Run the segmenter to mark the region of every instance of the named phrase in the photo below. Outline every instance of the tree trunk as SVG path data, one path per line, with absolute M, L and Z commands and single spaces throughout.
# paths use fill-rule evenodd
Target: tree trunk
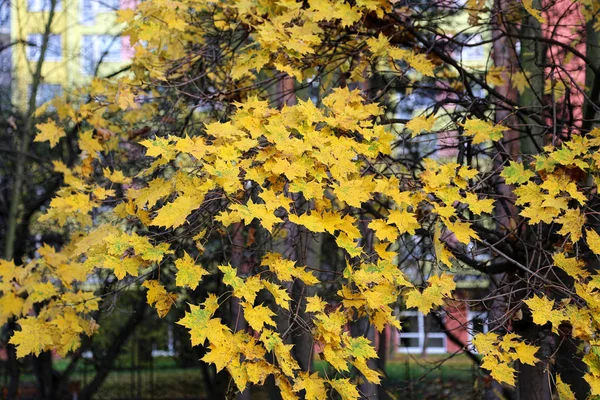
M 527 320 L 515 325 L 515 332 L 518 328 L 518 333 L 529 342 L 540 347 L 535 356 L 540 360 L 535 366 L 518 363 L 517 367 L 518 373 L 517 388 L 518 400 L 552 400 L 552 375 L 550 359 L 555 350 L 554 338 L 549 329 L 541 329 L 530 320 Z
M 32 78 L 30 98 L 29 98 L 25 121 L 21 136 L 17 142 L 18 152 L 11 195 L 10 200 L 6 231 L 4 239 L 4 259 L 9 261 L 13 259 L 14 253 L 14 246 L 16 239 L 17 228 L 19 224 L 19 210 L 23 188 L 25 181 L 25 172 L 26 158 L 32 138 L 34 126 L 34 114 L 37 106 L 36 99 L 39 86 L 42 81 L 42 68 L 45 56 L 48 46 L 49 37 L 52 33 L 52 24 L 54 19 L 57 0 L 51 0 L 50 7 L 44 29 L 40 51 L 40 55 L 35 68 Z
M 79 396 L 79 400 L 91 400 L 94 395 L 98 390 L 105 380 L 113 367 L 115 361 L 120 354 L 123 346 L 140 323 L 143 321 L 147 306 L 145 298 L 141 298 L 135 307 L 133 312 L 120 332 L 113 340 L 107 354 L 102 357 L 101 362 L 93 378 L 82 390 Z
M 18 361 L 16 354 L 16 347 L 12 344 L 8 343 L 6 346 L 7 350 L 7 366 L 9 377 L 9 381 L 7 393 L 7 400 L 13 400 L 17 399 L 18 392 L 20 379 L 20 371 Z M 8 328 L 9 334 L 14 331 L 15 325 L 14 317 L 8 322 Z

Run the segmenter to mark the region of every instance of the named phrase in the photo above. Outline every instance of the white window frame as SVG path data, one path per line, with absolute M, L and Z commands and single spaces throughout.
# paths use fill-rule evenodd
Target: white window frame
M 109 35 L 83 35 L 81 38 L 81 45 L 84 46 L 84 37 L 91 37 L 92 53 L 91 57 L 94 65 L 96 67 L 102 57 L 102 63 L 115 62 L 122 62 L 122 55 L 123 45 L 120 37 L 116 37 Z M 111 56 L 110 51 L 104 54 L 106 49 L 101 47 L 104 38 L 108 38 L 107 42 L 111 45 L 118 44 L 119 48 L 119 56 L 115 57 Z M 83 74 L 90 77 L 93 73 L 87 70 L 86 65 L 90 60 L 82 56 L 81 61 L 81 69 Z M 83 54 L 83 51 L 79 53 Z
M 91 5 L 90 16 L 86 15 L 86 9 L 84 6 L 85 0 L 80 0 L 80 20 L 81 24 L 86 25 L 91 25 L 95 24 L 96 16 L 101 13 L 106 13 L 113 12 L 120 9 L 120 2 L 119 0 L 117 8 L 112 8 L 106 5 L 103 0 L 89 0 Z
M 48 40 L 48 45 L 44 58 L 44 62 L 57 62 L 62 61 L 62 36 L 59 34 L 50 34 Z M 34 43 L 36 47 L 28 45 L 26 49 L 26 56 L 29 61 L 38 62 L 41 52 L 41 47 L 43 39 L 43 34 L 30 34 L 27 38 L 27 42 Z M 60 46 L 60 56 L 55 56 L 49 51 L 50 47 L 50 37 L 58 37 Z M 32 56 L 32 50 L 37 49 L 37 56 Z
M 27 0 L 27 12 L 41 12 L 50 11 L 51 0 Z M 62 11 L 62 0 L 56 0 L 55 10 L 53 11 L 58 12 Z
M 62 96 L 63 90 L 62 86 L 60 84 L 44 83 L 39 83 L 36 98 L 36 106 L 39 107 L 47 102 L 52 100 L 54 98 Z M 53 95 L 44 101 L 42 97 L 44 88 L 54 87 L 58 89 Z M 31 96 L 31 86 L 33 85 L 28 85 L 28 96 Z M 50 106 L 49 110 L 53 110 L 54 108 Z
M 442 354 L 447 353 L 447 337 L 445 333 L 441 332 L 430 332 L 425 335 L 425 316 L 423 313 L 416 311 L 400 311 L 400 317 L 417 317 L 418 331 L 414 332 L 407 332 L 399 331 L 397 348 L 400 353 L 411 354 L 422 353 L 427 339 L 442 339 L 443 344 L 442 347 L 435 347 L 427 346 L 426 351 L 427 354 Z M 407 347 L 401 345 L 401 338 L 407 338 L 418 339 L 419 345 L 418 347 Z
M 478 318 L 483 321 L 483 332 L 479 332 L 484 334 L 489 332 L 488 311 L 473 311 L 469 310 L 467 313 L 468 323 L 468 330 L 469 340 L 467 345 L 467 349 L 474 353 L 478 353 L 475 347 L 472 342 L 473 338 L 475 337 L 474 332 L 473 319 Z

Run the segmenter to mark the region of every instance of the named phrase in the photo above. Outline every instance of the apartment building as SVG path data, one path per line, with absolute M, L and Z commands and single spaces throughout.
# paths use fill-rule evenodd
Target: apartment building
M 69 95 L 72 89 L 89 82 L 93 76 L 105 76 L 123 69 L 133 54 L 128 38 L 120 35 L 124 26 L 116 23 L 116 9 L 131 8 L 135 3 L 131 0 L 14 0 L 10 12 L 10 39 L 13 44 L 11 53 L 12 67 L 12 95 L 13 103 L 24 109 L 31 94 L 33 78 L 40 55 L 44 33 L 51 18 L 51 27 L 41 72 L 41 77 L 35 102 L 40 105 L 59 95 Z

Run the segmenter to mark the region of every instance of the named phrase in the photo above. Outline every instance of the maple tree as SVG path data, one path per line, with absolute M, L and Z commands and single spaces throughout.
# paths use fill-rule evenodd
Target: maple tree
M 459 271 L 468 267 L 489 276 L 496 286 L 483 299 L 468 299 L 494 309 L 495 299 L 503 299 L 500 313 L 495 309 L 492 331 L 476 335 L 472 342 L 483 358 L 481 366 L 498 383 L 517 387 L 525 398 L 540 386 L 548 399 L 554 389 L 564 399 L 600 395 L 597 344 L 599 296 L 597 264 L 600 242 L 596 227 L 600 129 L 594 127 L 600 78 L 594 78 L 590 95 L 568 69 L 554 70 L 574 56 L 595 74 L 598 70 L 574 44 L 546 37 L 556 9 L 525 1 L 466 2 L 465 12 L 473 26 L 492 27 L 495 63 L 478 68 L 464 64 L 453 52 L 470 41 L 444 35 L 444 19 L 458 8 L 442 2 L 431 10 L 415 5 L 375 0 L 298 2 L 226 1 L 207 3 L 150 0 L 118 13 L 136 50 L 130 74 L 115 79 L 95 80 L 84 92 L 92 101 L 62 103 L 55 120 L 40 122 L 35 140 L 53 147 L 65 139 L 65 129 L 75 128 L 80 153 L 78 162 L 69 167 L 58 161 L 53 164 L 65 183 L 37 221 L 58 226 L 70 239 L 60 250 L 46 245 L 23 264 L 2 260 L 0 310 L 4 322 L 14 318 L 18 326 L 10 340 L 21 356 L 54 350 L 63 356 L 79 348 L 82 337 L 94 335 L 99 326 L 92 317 L 101 299 L 94 285 L 84 285 L 89 275 L 101 270 L 128 288 L 143 290 L 160 318 L 177 306 L 186 310 L 179 323 L 189 330 L 191 344 L 207 350 L 202 360 L 226 372 L 241 395 L 272 379 L 284 399 L 366 396 L 364 382 L 379 384 L 384 379 L 372 336 L 390 326 L 403 329 L 394 310 L 400 305 L 428 314 L 438 310 L 455 295 Z M 437 91 L 445 94 L 421 115 L 400 121 L 392 116 L 391 104 L 399 93 Z M 561 48 L 551 67 L 514 62 L 532 55 L 519 53 L 511 37 L 524 48 L 531 41 Z M 417 144 L 450 131 L 453 159 L 428 157 Z M 324 377 L 311 369 L 313 347 L 335 372 Z M 575 2 L 584 21 L 595 27 L 597 10 L 592 2 Z M 578 90 L 586 94 L 587 104 L 574 106 L 570 99 Z M 298 352 L 300 334 L 308 337 L 310 353 Z M 411 279 L 406 272 L 417 266 L 421 280 Z M 532 40 L 526 30 L 537 27 L 539 35 Z M 518 384 L 528 375 L 536 385 Z M 339 257 L 333 269 L 323 261 Z M 530 105 L 518 103 L 529 96 L 536 98 Z M 204 287 L 201 299 L 193 291 Z M 309 92 L 318 83 L 316 97 Z

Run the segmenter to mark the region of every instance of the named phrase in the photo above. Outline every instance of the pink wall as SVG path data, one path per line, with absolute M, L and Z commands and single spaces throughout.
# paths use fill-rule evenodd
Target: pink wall
M 556 41 L 574 47 L 579 53 L 586 55 L 585 41 L 583 35 L 585 31 L 585 19 L 581 12 L 582 3 L 569 0 L 542 1 L 542 9 L 547 8 L 542 13 L 547 22 L 542 28 L 545 38 Z M 567 51 L 559 45 L 550 44 L 546 50 L 547 62 L 556 66 L 545 68 L 545 75 L 546 81 L 553 79 L 563 81 L 570 90 L 569 96 L 563 96 L 558 100 L 564 105 L 568 101 L 574 109 L 573 115 L 576 126 L 580 126 L 582 118 L 582 107 L 584 99 L 583 94 L 575 89 L 576 86 L 585 87 L 585 62 L 580 58 Z M 551 104 L 551 93 L 545 95 L 546 104 Z M 552 125 L 552 120 L 548 119 L 548 125 Z
M 121 56 L 123 60 L 129 60 L 133 58 L 135 52 L 131 43 L 130 42 L 130 36 L 123 36 L 121 39 Z M 120 0 L 120 9 L 134 9 L 137 5 L 137 0 Z
M 446 313 L 445 324 L 446 329 L 460 340 L 463 344 L 463 346 L 459 346 L 454 343 L 448 338 L 446 342 L 446 348 L 448 353 L 454 353 L 463 350 L 464 347 L 467 346 L 470 340 L 470 335 L 468 331 L 465 327 L 469 325 L 468 312 L 468 307 L 466 303 L 458 301 L 453 304 L 449 304 L 445 308 Z

